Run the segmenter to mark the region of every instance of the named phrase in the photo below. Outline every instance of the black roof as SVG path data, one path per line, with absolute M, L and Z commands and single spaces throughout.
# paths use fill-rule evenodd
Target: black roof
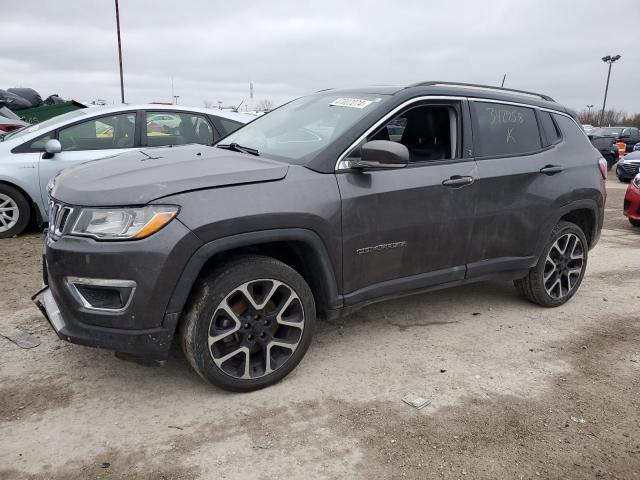
M 551 97 L 544 94 L 495 86 L 443 81 L 425 81 L 402 87 L 394 86 L 374 86 L 362 88 L 344 89 L 337 90 L 345 93 L 352 92 L 364 92 L 374 94 L 383 94 L 392 95 L 410 92 L 414 94 L 425 95 L 456 96 L 475 98 L 483 98 L 508 102 L 529 104 L 535 106 L 564 112 L 574 117 L 578 116 L 576 112 L 558 103 Z M 333 89 L 321 90 L 328 91 Z

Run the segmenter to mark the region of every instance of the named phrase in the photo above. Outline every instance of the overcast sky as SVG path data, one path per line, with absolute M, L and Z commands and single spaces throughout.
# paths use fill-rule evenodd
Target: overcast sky
M 249 96 L 249 82 L 253 80 L 255 100 L 268 99 L 278 103 L 322 88 L 386 84 L 403 85 L 422 80 L 447 80 L 498 85 L 506 72 L 506 87 L 544 92 L 576 110 L 590 103 L 601 107 L 607 68 L 600 58 L 611 53 L 623 56 L 613 67 L 607 106 L 640 113 L 640 1 L 566 0 L 395 1 L 374 2 L 353 0 L 310 2 L 298 1 L 208 1 L 202 0 L 164 1 L 120 0 L 126 102 L 171 101 L 171 76 L 180 104 L 202 106 L 204 100 L 236 104 Z M 0 35 L 0 88 L 19 86 L 36 88 L 44 98 L 53 93 L 80 100 L 104 99 L 109 103 L 120 102 L 114 0 L 70 0 L 27 2 L 3 2 Z

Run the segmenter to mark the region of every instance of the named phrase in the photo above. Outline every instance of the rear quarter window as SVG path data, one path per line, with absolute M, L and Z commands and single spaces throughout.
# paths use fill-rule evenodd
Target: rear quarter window
M 534 152 L 542 148 L 541 138 L 534 110 L 530 108 L 514 106 L 505 104 L 482 102 L 472 102 L 473 129 L 474 141 L 478 156 L 491 156 L 518 155 Z
M 543 111 L 539 111 L 538 113 L 542 130 L 544 134 L 545 140 L 545 146 L 550 145 L 558 143 L 561 139 L 561 135 L 550 113 Z
M 227 135 L 235 131 L 244 125 L 243 123 L 221 117 L 216 117 L 219 123 L 223 130 L 222 134 Z

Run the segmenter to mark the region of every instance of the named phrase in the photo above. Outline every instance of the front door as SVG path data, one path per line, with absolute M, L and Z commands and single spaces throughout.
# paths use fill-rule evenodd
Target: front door
M 42 198 L 48 212 L 46 187 L 50 179 L 62 170 L 74 165 L 110 156 L 130 150 L 136 146 L 135 136 L 136 112 L 128 112 L 93 119 L 62 128 L 57 131 L 57 137 L 62 146 L 62 151 L 49 158 L 47 154 L 43 154 L 39 164 L 39 181 Z
M 343 264 L 345 303 L 351 305 L 373 298 L 460 280 L 465 276 L 466 252 L 469 244 L 474 218 L 476 164 L 472 159 L 463 157 L 462 119 L 462 105 L 458 103 L 424 104 L 410 107 L 366 139 L 398 141 L 409 148 L 411 163 L 405 168 L 371 171 L 354 170 L 337 173 L 337 178 L 342 201 Z M 349 157 L 358 155 L 357 148 Z

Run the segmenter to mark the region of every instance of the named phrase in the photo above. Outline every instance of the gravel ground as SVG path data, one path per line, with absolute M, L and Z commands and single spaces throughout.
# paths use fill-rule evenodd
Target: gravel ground
M 590 254 L 588 270 L 579 293 L 565 306 L 548 311 L 520 300 L 509 283 L 490 283 L 467 286 L 374 305 L 340 321 L 321 324 L 312 347 L 298 368 L 278 386 L 247 394 L 231 394 L 203 384 L 176 349 L 165 368 L 151 368 L 120 361 L 109 352 L 60 342 L 28 298 L 39 287 L 41 238 L 37 232 L 1 242 L 0 328 L 19 327 L 40 337 L 42 344 L 26 351 L 0 337 L 0 479 L 62 479 L 321 478 L 623 478 L 640 479 L 640 230 L 631 227 L 620 211 L 626 185 L 609 180 L 609 199 L 601 242 Z M 407 391 L 432 395 L 433 404 L 416 411 L 400 401 Z M 571 417 L 582 417 L 586 423 L 576 423 Z

